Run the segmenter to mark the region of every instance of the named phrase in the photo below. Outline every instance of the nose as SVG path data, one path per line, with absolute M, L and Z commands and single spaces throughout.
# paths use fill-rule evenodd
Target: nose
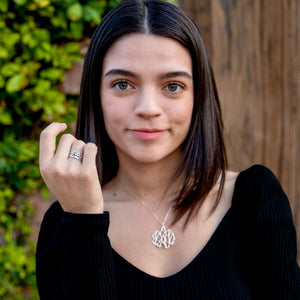
M 154 89 L 148 88 L 147 88 L 140 90 L 140 91 L 137 96 L 136 104 L 135 109 L 135 114 L 139 117 L 146 119 L 151 119 L 157 117 L 161 115 L 162 111 L 160 100 L 160 96 Z

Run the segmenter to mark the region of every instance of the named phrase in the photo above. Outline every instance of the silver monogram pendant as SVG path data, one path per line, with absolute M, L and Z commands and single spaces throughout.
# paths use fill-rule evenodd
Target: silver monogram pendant
M 155 246 L 160 248 L 162 245 L 167 249 L 175 243 L 175 235 L 170 228 L 168 231 L 164 225 L 162 225 L 161 229 L 154 232 L 152 236 L 152 242 Z

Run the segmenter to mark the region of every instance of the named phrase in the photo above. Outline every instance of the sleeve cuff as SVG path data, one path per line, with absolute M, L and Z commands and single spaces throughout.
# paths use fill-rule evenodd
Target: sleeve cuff
M 79 231 L 96 230 L 101 230 L 105 229 L 106 233 L 108 230 L 110 220 L 109 217 L 109 212 L 105 211 L 101 214 L 85 214 L 65 212 L 65 210 L 62 215 L 62 222 L 66 233 L 69 232 Z

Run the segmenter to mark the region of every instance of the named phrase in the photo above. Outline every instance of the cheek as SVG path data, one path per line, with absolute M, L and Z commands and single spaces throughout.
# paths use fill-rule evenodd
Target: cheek
M 173 117 L 173 119 L 172 117 L 174 123 L 183 126 L 188 126 L 188 128 L 191 121 L 193 110 L 193 102 L 191 101 L 189 101 L 180 106 L 177 107 L 173 106 L 170 111 Z
M 113 106 L 110 102 L 105 99 L 104 98 L 101 102 L 102 111 L 103 115 L 104 123 L 107 130 L 110 126 L 110 123 L 114 123 L 116 121 L 114 120 L 116 116 L 113 112 L 114 111 Z
M 124 123 L 126 120 L 126 107 L 119 102 L 117 103 L 113 101 L 105 101 L 105 99 L 104 99 L 101 104 L 102 104 L 102 110 L 104 122 L 104 124 L 108 133 L 109 133 L 115 128 L 123 125 L 124 127 Z

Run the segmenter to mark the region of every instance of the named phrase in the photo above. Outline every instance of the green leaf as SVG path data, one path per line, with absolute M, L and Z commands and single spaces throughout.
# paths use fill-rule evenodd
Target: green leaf
M 12 93 L 16 92 L 20 90 L 24 87 L 24 81 L 25 77 L 23 73 L 20 73 L 10 78 L 7 82 L 6 86 L 6 90 L 8 93 Z
M 8 77 L 13 76 L 13 75 L 21 70 L 20 66 L 18 64 L 10 62 L 9 62 L 5 64 L 4 64 L 1 69 L 1 74 L 6 77 Z
M 1 108 L 0 110 L 0 123 L 4 125 L 12 125 L 13 123 L 12 117 L 11 116 L 9 112 L 1 112 Z
M 0 75 L 0 89 L 2 89 L 5 85 L 5 81 L 3 77 L 3 76 Z
M 69 42 L 71 43 L 66 44 L 64 48 L 68 53 L 72 53 L 79 54 L 80 50 L 80 46 L 79 43 L 75 42 L 77 43 L 73 42 Z
M 71 22 L 70 27 L 70 28 L 73 38 L 77 39 L 75 40 L 80 40 L 82 36 L 83 32 L 83 27 L 84 29 L 83 23 L 79 22 Z
M 14 46 L 20 39 L 20 34 L 18 33 L 13 33 L 13 32 L 9 34 L 9 40 L 4 42 L 6 43 L 6 44 L 10 46 Z
M 6 13 L 8 9 L 9 1 L 10 0 L 0 0 L 0 11 L 4 13 Z
M 35 3 L 41 8 L 48 6 L 50 4 L 50 0 L 34 0 Z
M 7 49 L 0 46 L 0 59 L 7 59 L 9 56 L 8 50 Z
M 37 47 L 38 43 L 38 42 L 34 37 L 31 32 L 27 32 L 22 35 L 22 41 L 26 46 L 27 44 L 30 48 L 34 48 Z
M 84 20 L 88 22 L 92 22 L 92 21 L 96 23 L 96 24 L 100 23 L 101 18 L 100 15 L 99 11 L 87 5 L 85 6 L 84 7 L 84 12 L 83 17 L 84 15 Z
M 41 72 L 41 78 L 48 79 L 52 81 L 62 81 L 64 77 L 64 74 L 63 70 L 55 68 L 51 68 L 47 69 L 46 69 L 42 71 Z
M 77 21 L 81 19 L 82 19 L 83 13 L 83 8 L 81 4 L 77 2 L 69 6 L 67 10 L 67 17 L 72 21 Z
M 0 299 L 12 300 L 39 299 L 36 288 L 35 263 L 34 255 L 36 247 L 35 243 L 28 241 L 33 236 L 30 222 L 34 212 L 30 199 L 23 199 L 23 196 L 31 195 L 34 190 L 49 199 L 50 192 L 43 182 L 41 178 L 38 166 L 38 140 L 41 129 L 49 123 L 54 121 L 71 123 L 76 121 L 78 97 L 66 95 L 60 91 L 58 83 L 63 80 L 65 70 L 71 68 L 73 61 L 81 61 L 80 46 L 79 42 L 84 31 L 88 33 L 95 29 L 95 23 L 99 23 L 102 13 L 116 4 L 119 0 L 5 0 L 0 0 L 0 129 L 1 133 L 0 146 Z
M 13 0 L 17 5 L 22 6 L 28 1 L 26 0 Z
M 58 14 L 58 15 L 51 18 L 51 24 L 56 27 L 60 27 L 64 30 L 68 29 L 67 28 L 67 20 L 65 16 L 65 14 L 59 13 Z
M 50 32 L 46 29 L 42 29 L 44 28 L 40 29 L 39 29 L 35 31 L 34 36 L 39 42 L 46 42 L 50 43 Z

